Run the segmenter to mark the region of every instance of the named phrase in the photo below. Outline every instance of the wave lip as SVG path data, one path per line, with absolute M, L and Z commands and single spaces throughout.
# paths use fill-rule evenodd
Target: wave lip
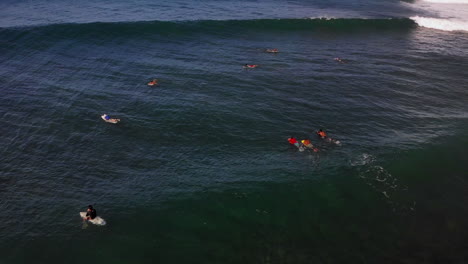
M 418 25 L 423 27 L 436 29 L 446 31 L 468 31 L 468 22 L 466 21 L 458 20 L 454 19 L 432 18 L 415 16 L 410 18 L 418 24 Z

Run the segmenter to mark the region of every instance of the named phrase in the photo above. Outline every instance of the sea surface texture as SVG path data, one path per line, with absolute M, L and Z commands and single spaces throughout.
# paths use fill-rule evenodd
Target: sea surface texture
M 301 0 L 293 1 L 151 0 L 16 1 L 5 0 L 0 3 L 0 264 L 33 263 L 431 263 L 468 263 L 468 0 L 399 1 L 393 0 Z M 79 214 L 91 203 L 107 225 L 84 224 Z M 287 142 L 290 135 L 300 140 L 309 138 L 319 151 L 301 151 Z M 340 144 L 318 138 L 314 132 L 321 128 Z M 122 120 L 117 124 L 105 123 L 100 117 L 103 113 Z M 147 86 L 149 80 L 159 79 L 159 86 Z M 258 64 L 256 69 L 243 69 L 244 64 Z M 280 53 L 264 52 L 275 47 Z

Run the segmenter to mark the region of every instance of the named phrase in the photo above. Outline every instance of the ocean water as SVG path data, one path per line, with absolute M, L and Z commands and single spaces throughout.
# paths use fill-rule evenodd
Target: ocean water
M 468 51 L 467 2 L 463 0 L 399 1 L 388 0 L 272 1 L 155 1 L 145 0 L 123 1 L 1 1 L 0 6 L 0 189 L 0 263 L 280 263 L 464 263 L 468 261 Z M 79 215 L 91 203 L 107 224 L 103 226 L 83 225 Z M 320 152 L 300 151 L 287 143 L 287 137 L 310 138 Z M 322 127 L 340 146 L 317 138 L 314 132 Z M 99 115 L 106 113 L 122 121 L 116 125 L 103 122 Z M 157 77 L 160 85 L 151 87 L 145 83 Z M 257 69 L 243 69 L 243 64 L 259 64 Z M 267 48 L 278 48 L 278 54 L 265 53 Z M 334 61 L 339 56 L 345 63 Z

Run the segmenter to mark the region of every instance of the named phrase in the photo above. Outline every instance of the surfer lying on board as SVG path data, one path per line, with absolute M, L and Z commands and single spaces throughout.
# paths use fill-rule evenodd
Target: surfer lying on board
M 277 53 L 280 51 L 277 49 L 266 49 L 266 52 L 269 53 Z
M 91 220 L 95 218 L 96 218 L 97 214 L 97 212 L 93 207 L 92 205 L 89 205 L 87 210 L 86 217 L 82 218 L 85 220 Z
M 106 114 L 104 114 L 100 117 L 106 122 L 115 124 L 121 121 L 119 120 L 121 119 L 110 118 L 110 116 Z
M 288 142 L 292 145 L 293 145 L 299 148 L 300 146 L 296 139 L 297 138 L 295 138 L 291 136 L 292 137 L 288 138 Z
M 327 138 L 327 134 L 321 129 L 318 129 L 320 130 L 316 132 L 317 135 L 323 139 Z
M 336 57 L 338 58 L 334 58 L 335 61 L 342 63 L 346 63 L 343 59 Z
M 319 150 L 313 146 L 313 145 L 309 139 L 305 139 L 300 142 L 306 147 L 313 150 L 314 152 L 318 152 Z
M 146 85 L 151 86 L 158 85 L 158 80 L 156 79 L 151 80 L 153 81 L 148 82 L 148 84 Z
M 296 146 L 300 152 L 303 152 L 305 149 L 305 147 L 299 143 L 296 139 L 297 138 L 295 138 L 291 136 L 292 137 L 288 138 L 288 142 L 292 145 Z
M 254 68 L 258 67 L 258 65 L 250 64 L 246 64 L 242 67 L 245 68 Z
M 319 136 L 319 137 L 327 141 L 328 142 L 329 142 L 333 143 L 337 145 L 341 145 L 341 142 L 338 140 L 333 139 L 327 136 L 327 135 L 322 129 L 318 129 L 320 130 L 315 133 Z

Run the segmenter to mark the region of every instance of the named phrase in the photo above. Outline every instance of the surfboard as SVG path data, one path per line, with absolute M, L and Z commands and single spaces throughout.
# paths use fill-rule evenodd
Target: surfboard
M 116 124 L 120 121 L 119 119 L 115 119 L 111 118 L 112 119 L 106 120 L 105 117 L 107 115 L 103 114 L 105 115 L 101 115 L 101 118 L 106 122 Z
M 338 140 L 333 139 L 331 138 L 327 138 L 326 140 L 331 143 L 333 143 L 337 145 L 341 145 L 341 142 Z
M 96 225 L 100 225 L 101 226 L 106 225 L 106 221 L 100 217 L 98 216 L 93 219 L 87 220 L 87 221 L 92 223 Z M 81 218 L 85 218 L 86 216 L 86 212 L 81 212 L 79 213 L 81 217 Z

